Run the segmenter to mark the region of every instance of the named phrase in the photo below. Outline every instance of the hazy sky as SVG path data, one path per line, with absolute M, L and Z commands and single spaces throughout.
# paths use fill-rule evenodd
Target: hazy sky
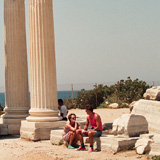
M 133 79 L 138 78 L 147 81 L 160 81 L 160 12 L 160 0 L 53 0 L 55 34 L 56 54 L 57 76 L 57 83 L 60 84 L 83 83 L 92 83 L 94 82 L 101 83 L 113 81 L 117 81 L 121 79 L 126 79 L 129 75 Z M 4 42 L 3 44 L 4 36 L 3 27 L 4 23 L 3 16 L 3 0 L 0 0 L 0 76 L 0 87 L 4 85 Z M 27 38 L 28 36 L 28 0 L 25 0 L 26 4 L 26 17 Z

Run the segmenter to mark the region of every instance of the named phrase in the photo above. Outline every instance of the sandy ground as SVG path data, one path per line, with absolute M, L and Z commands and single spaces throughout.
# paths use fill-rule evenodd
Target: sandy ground
M 52 145 L 49 140 L 45 141 L 34 142 L 22 140 L 17 136 L 1 136 L 0 139 L 0 160 L 69 160 L 67 159 L 74 160 L 92 160 L 96 159 L 103 160 L 137 160 L 135 159 L 147 160 L 147 156 L 145 155 L 141 156 L 136 154 L 135 150 L 130 151 L 120 152 L 114 155 L 112 153 L 108 152 L 94 152 L 90 153 L 87 151 L 79 151 L 68 149 L 63 145 L 60 146 Z M 110 123 L 114 121 L 114 119 L 118 117 L 124 113 L 129 113 L 129 109 L 96 109 L 95 112 L 101 115 L 102 121 L 104 123 Z M 69 113 L 76 113 L 77 116 L 82 116 L 86 115 L 84 110 L 74 109 L 75 110 L 70 110 Z

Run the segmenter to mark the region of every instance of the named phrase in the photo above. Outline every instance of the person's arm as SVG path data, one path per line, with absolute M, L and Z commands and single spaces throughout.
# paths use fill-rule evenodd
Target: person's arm
M 100 123 L 101 119 L 99 115 L 97 114 L 95 114 L 95 119 L 97 128 L 96 126 L 93 130 L 93 131 L 96 130 L 100 130 Z
M 71 131 L 75 132 L 77 129 L 77 122 L 75 122 L 75 126 L 73 128 L 71 125 L 67 125 L 67 126 L 70 130 Z
M 89 117 L 87 115 L 87 119 L 84 127 L 84 130 L 87 130 L 88 129 L 89 121 Z

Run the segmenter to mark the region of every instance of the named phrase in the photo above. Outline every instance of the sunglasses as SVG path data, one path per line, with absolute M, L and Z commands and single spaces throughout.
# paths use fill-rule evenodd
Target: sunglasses
M 77 118 L 75 117 L 70 118 L 75 120 Z

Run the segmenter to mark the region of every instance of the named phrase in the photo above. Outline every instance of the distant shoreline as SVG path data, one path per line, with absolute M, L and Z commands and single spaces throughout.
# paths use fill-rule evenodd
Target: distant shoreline
M 60 98 L 64 100 L 67 99 L 71 99 L 72 97 L 72 92 L 70 91 L 57 91 L 57 95 L 59 100 Z M 2 106 L 5 106 L 5 92 L 0 92 L 0 102 Z M 77 90 L 73 91 L 73 97 L 76 98 L 77 98 L 78 92 L 80 92 L 80 90 Z

